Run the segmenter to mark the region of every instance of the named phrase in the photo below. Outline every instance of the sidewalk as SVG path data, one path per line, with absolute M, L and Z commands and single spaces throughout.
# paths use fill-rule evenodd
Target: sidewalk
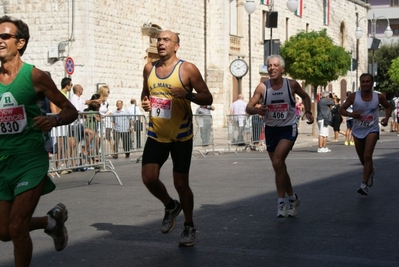
M 316 122 L 310 125 L 305 122 L 307 121 L 300 121 L 299 129 L 298 130 L 299 134 L 294 146 L 295 147 L 309 147 L 309 149 L 317 149 L 318 141 L 318 130 Z M 226 127 L 220 128 L 213 128 L 214 134 L 213 132 L 215 146 L 215 150 L 221 150 L 223 151 L 228 149 L 228 131 Z M 330 126 L 330 131 L 329 136 L 332 137 L 333 135 L 333 130 Z M 312 136 L 312 128 L 315 127 L 315 136 Z M 343 125 L 341 130 L 346 130 L 346 125 Z M 232 146 L 232 150 L 236 150 L 237 146 Z M 340 136 L 340 140 L 344 140 L 342 136 Z

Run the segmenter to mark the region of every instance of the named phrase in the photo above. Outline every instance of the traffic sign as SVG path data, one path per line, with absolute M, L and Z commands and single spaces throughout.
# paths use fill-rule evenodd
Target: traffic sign
M 72 75 L 74 73 L 74 69 L 75 67 L 73 59 L 70 57 L 68 57 L 65 62 L 65 69 L 67 73 L 67 74 Z

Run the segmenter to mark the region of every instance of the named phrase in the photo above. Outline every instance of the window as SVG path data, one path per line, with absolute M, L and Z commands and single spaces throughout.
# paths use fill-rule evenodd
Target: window
M 395 7 L 399 6 L 399 0 L 391 0 L 390 3 L 391 1 L 390 6 L 392 7 L 397 6 Z

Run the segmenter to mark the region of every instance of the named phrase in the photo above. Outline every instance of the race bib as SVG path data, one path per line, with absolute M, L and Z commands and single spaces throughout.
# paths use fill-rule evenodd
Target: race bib
M 276 104 L 271 104 L 267 105 L 267 112 L 269 119 L 282 120 L 286 119 L 288 114 L 289 107 L 287 103 L 280 103 Z
M 358 120 L 358 125 L 361 127 L 371 127 L 374 123 L 374 116 L 372 115 L 362 115 Z
M 27 119 L 24 106 L 9 106 L 11 107 L 0 108 L 0 135 L 21 133 L 27 126 Z
M 170 99 L 158 98 L 154 97 L 150 97 L 151 111 L 151 116 L 154 117 L 169 119 L 171 118 L 172 104 L 172 100 Z

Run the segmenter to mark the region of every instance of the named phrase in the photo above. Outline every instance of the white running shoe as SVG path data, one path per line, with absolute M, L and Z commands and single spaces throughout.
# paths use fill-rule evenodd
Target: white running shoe
M 300 204 L 300 199 L 297 194 L 296 196 L 296 200 L 293 201 L 289 200 L 288 216 L 291 217 L 295 217 L 297 214 L 297 208 Z
M 362 195 L 368 195 L 368 190 L 367 186 L 363 181 L 360 186 L 360 187 L 357 192 Z
M 277 212 L 277 218 L 283 218 L 287 217 L 288 213 L 287 215 L 287 206 L 285 202 L 282 202 L 278 204 L 277 209 L 278 207 Z

